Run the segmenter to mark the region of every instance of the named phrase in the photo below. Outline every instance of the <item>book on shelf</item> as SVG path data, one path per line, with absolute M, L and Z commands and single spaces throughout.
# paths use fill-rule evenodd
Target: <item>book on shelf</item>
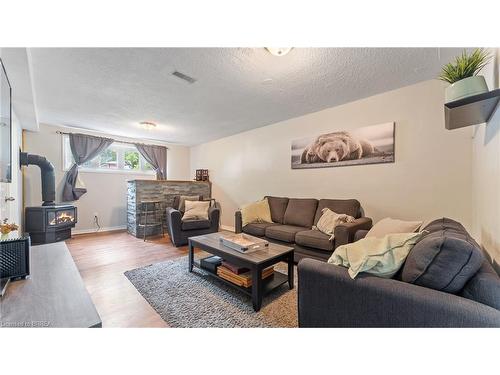
M 207 256 L 209 257 L 202 258 L 200 261 L 200 267 L 213 273 L 216 273 L 217 268 L 222 264 L 222 258 L 218 256 Z
M 222 265 L 234 273 L 239 275 L 240 274 L 250 271 L 251 270 L 245 267 L 240 267 L 232 264 L 226 261 L 222 261 Z
M 222 278 L 235 284 L 239 286 L 245 287 L 247 288 L 252 286 L 252 277 L 250 271 L 240 274 L 236 274 L 229 269 L 222 265 L 217 268 L 217 275 Z M 274 267 L 270 266 L 262 271 L 262 279 L 272 276 L 274 272 Z

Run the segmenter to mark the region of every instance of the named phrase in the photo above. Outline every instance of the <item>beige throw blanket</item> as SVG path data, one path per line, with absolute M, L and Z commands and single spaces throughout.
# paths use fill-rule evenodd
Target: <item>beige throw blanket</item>
M 398 233 L 396 234 L 389 234 L 381 238 L 369 237 L 371 238 L 365 238 L 350 244 L 339 246 L 333 253 L 328 262 L 336 265 L 347 267 L 349 275 L 354 279 L 360 272 L 367 272 L 385 278 L 391 278 L 397 272 L 404 262 L 408 254 L 420 237 L 422 233 Z

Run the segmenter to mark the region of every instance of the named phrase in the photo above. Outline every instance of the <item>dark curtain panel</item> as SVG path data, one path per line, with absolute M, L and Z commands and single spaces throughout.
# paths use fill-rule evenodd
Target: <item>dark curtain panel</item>
M 163 146 L 138 144 L 134 144 L 144 158 L 152 165 L 156 172 L 157 180 L 166 180 L 167 176 L 167 148 Z
M 64 202 L 77 200 L 88 191 L 84 187 L 76 187 L 78 179 L 78 167 L 88 161 L 93 159 L 113 143 L 112 139 L 93 136 L 82 134 L 75 134 L 69 133 L 71 151 L 75 161 L 75 163 L 67 173 L 65 178 L 62 198 Z

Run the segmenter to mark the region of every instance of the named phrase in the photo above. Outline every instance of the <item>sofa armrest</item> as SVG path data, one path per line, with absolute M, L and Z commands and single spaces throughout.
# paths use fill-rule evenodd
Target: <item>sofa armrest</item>
M 239 210 L 235 212 L 235 233 L 241 233 L 242 231 L 242 221 L 241 210 L 240 212 Z
M 300 327 L 500 327 L 500 311 L 485 305 L 451 294 L 391 279 L 386 279 L 363 273 L 353 280 L 349 276 L 346 268 L 310 259 L 303 259 L 298 266 L 298 314 Z
M 215 231 L 218 231 L 219 227 L 220 217 L 220 206 L 218 202 L 216 202 L 209 208 L 208 215 L 211 225 L 211 229 Z
M 335 244 L 335 248 L 341 245 L 352 243 L 354 240 L 355 233 L 359 230 L 370 229 L 372 226 L 372 218 L 363 217 L 354 220 L 353 222 L 348 223 L 344 223 L 337 226 L 334 231 Z
M 357 230 L 355 233 L 354 238 L 354 242 L 355 242 L 366 237 L 366 236 L 369 231 L 364 229 L 362 230 Z
M 171 207 L 167 207 L 166 210 L 166 216 L 167 228 L 169 233 L 171 237 L 174 237 L 176 233 L 180 232 L 181 228 L 182 214 L 180 211 L 175 209 Z

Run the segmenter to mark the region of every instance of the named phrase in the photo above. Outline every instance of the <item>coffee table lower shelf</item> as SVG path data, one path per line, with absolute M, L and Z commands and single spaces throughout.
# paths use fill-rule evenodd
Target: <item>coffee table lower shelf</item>
M 278 287 L 288 282 L 288 276 L 278 271 L 274 270 L 273 275 L 263 279 L 263 283 L 262 290 L 264 296 L 268 294 Z M 211 271 L 201 267 L 200 262 L 194 261 L 192 265 L 207 273 L 211 276 L 219 280 L 220 280 L 226 284 L 231 286 L 252 297 L 252 287 L 247 287 L 239 286 L 221 277 L 215 273 Z
M 196 236 L 188 238 L 188 271 L 192 272 L 194 267 L 201 269 L 216 278 L 251 297 L 253 307 L 256 312 L 260 310 L 263 297 L 268 294 L 273 290 L 285 283 L 289 283 L 289 289 L 294 289 L 294 248 L 276 244 L 271 244 L 264 250 L 246 254 L 242 254 L 235 250 L 221 244 L 221 233 L 212 233 L 205 235 Z M 201 267 L 199 260 L 194 260 L 194 253 L 195 247 L 210 254 L 218 256 L 230 263 L 240 267 L 244 267 L 249 269 L 254 279 L 250 288 L 242 287 L 222 278 L 215 273 Z M 287 275 L 276 271 L 269 278 L 262 279 L 262 272 L 268 267 L 278 264 L 280 262 L 287 262 Z

